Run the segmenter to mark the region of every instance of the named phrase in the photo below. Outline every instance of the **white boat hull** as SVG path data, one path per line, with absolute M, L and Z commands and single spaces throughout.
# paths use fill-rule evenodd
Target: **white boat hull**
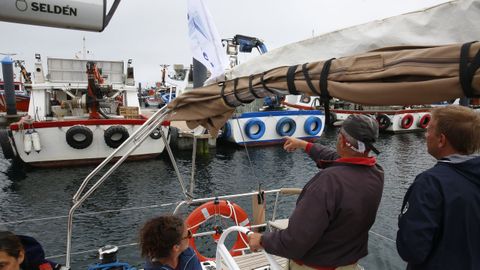
M 115 149 L 107 145 L 104 136 L 105 130 L 112 126 L 121 126 L 125 127 L 130 137 L 146 120 L 144 119 L 89 119 L 85 120 L 58 121 L 46 122 L 37 122 L 33 123 L 33 128 L 25 125 L 24 130 L 19 129 L 18 126 L 11 126 L 11 136 L 17 156 L 24 162 L 33 166 L 44 167 L 56 167 L 87 164 L 98 163 L 111 154 Z M 131 159 L 139 159 L 152 158 L 158 156 L 164 150 L 165 146 L 163 139 L 148 136 L 144 142 L 131 154 Z M 67 143 L 66 136 L 67 131 L 74 126 L 78 125 L 86 127 L 92 131 L 93 135 L 91 144 L 83 149 L 75 149 Z M 39 134 L 41 147 L 40 151 L 31 150 L 30 154 L 27 154 L 24 143 L 24 135 L 27 130 L 34 130 Z M 169 126 L 162 126 L 163 131 L 169 140 Z M 125 151 L 120 151 L 117 156 L 125 155 Z
M 283 142 L 285 136 L 289 136 L 308 140 L 312 140 L 320 137 L 325 127 L 325 118 L 322 111 L 312 110 L 307 111 L 291 110 L 286 111 L 267 111 L 244 113 L 237 117 L 229 119 L 223 131 L 222 137 L 228 141 L 241 145 L 247 144 L 250 145 L 258 145 L 279 144 Z M 277 130 L 280 121 L 284 122 L 287 117 L 295 122 L 294 131 L 289 129 L 289 124 L 283 124 L 283 133 Z M 246 126 L 253 121 L 260 121 L 265 125 L 262 132 L 257 125 Z M 306 132 L 305 127 L 307 121 L 310 121 L 310 134 Z M 318 118 L 319 122 L 313 123 L 314 118 Z
M 392 107 L 391 109 L 374 109 L 363 110 L 354 108 L 356 109 L 330 109 L 331 116 L 330 121 L 335 126 L 340 126 L 343 121 L 351 114 L 362 114 L 374 116 L 379 121 L 379 117 L 387 118 L 388 125 L 384 126 L 380 125 L 380 131 L 385 132 L 394 133 L 413 132 L 425 130 L 430 119 L 430 108 L 396 108 Z M 302 110 L 314 110 L 314 108 L 320 104 L 318 101 L 318 97 L 304 97 L 300 96 L 288 95 L 284 105 L 293 109 Z
M 354 111 L 336 110 L 334 108 L 331 112 L 334 116 L 334 125 L 340 125 L 349 115 L 354 114 L 363 114 L 370 115 L 379 119 L 380 115 L 384 115 L 384 117 L 388 117 L 390 124 L 386 125 L 383 129 L 380 123 L 380 131 L 384 132 L 395 133 L 413 132 L 424 131 L 428 125 L 430 118 L 430 114 L 429 109 L 419 109 L 392 111 Z M 410 118 L 411 120 L 405 119 Z

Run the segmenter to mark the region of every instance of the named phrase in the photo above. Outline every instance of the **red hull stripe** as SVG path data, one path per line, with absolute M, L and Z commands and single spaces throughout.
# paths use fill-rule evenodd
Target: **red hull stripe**
M 98 125 L 142 125 L 148 119 L 147 118 L 143 119 L 84 119 L 74 120 L 54 121 L 50 121 L 34 122 L 31 126 L 24 123 L 24 128 L 40 128 L 63 127 L 67 127 L 77 125 L 83 125 L 87 126 Z M 19 130 L 19 121 L 10 125 L 10 129 L 14 131 Z M 168 127 L 171 122 L 165 121 L 161 124 Z

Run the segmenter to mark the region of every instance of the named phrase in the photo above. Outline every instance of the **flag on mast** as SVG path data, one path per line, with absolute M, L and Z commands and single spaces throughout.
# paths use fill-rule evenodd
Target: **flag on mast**
M 188 11 L 187 15 L 191 50 L 194 58 L 200 62 L 209 70 L 211 74 L 210 78 L 214 78 L 224 73 L 228 65 L 228 59 L 225 50 L 222 45 L 221 40 L 216 27 L 210 14 L 210 13 L 206 7 L 203 0 L 187 0 Z

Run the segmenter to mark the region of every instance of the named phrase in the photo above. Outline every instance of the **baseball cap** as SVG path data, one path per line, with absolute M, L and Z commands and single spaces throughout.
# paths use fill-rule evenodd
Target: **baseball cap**
M 343 121 L 342 127 L 345 132 L 352 137 L 366 146 L 366 148 L 372 150 L 377 156 L 380 152 L 372 144 L 378 139 L 379 131 L 378 122 L 373 118 L 369 116 L 361 114 L 353 114 L 348 116 L 346 120 Z

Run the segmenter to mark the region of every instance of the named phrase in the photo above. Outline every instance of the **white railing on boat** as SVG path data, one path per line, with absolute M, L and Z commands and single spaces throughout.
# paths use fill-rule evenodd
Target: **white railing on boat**
M 101 211 L 99 212 L 84 213 L 78 214 L 78 216 L 87 215 L 92 215 L 100 213 L 108 213 L 118 211 L 130 211 L 151 208 L 172 207 L 170 206 L 176 205 L 173 214 L 178 214 L 182 206 L 195 205 L 214 200 L 225 200 L 246 197 L 250 197 L 261 193 L 265 195 L 271 194 L 275 196 L 272 215 L 269 221 L 275 221 L 277 208 L 280 195 L 297 195 L 301 192 L 301 188 L 279 188 L 281 189 L 276 189 L 261 191 L 256 191 L 238 194 L 225 195 L 221 196 L 186 200 L 175 203 L 169 203 L 151 206 L 133 207 L 125 209 Z M 56 258 L 64 256 L 66 257 L 66 265 L 67 269 L 71 269 L 71 257 L 72 253 L 71 248 L 67 247 L 67 251 L 65 255 L 49 256 L 49 258 Z M 69 226 L 67 232 L 68 239 L 71 239 L 73 230 L 73 216 L 69 215 L 68 217 L 69 221 Z M 246 230 L 267 227 L 268 223 L 261 223 L 245 227 L 240 227 Z M 216 231 L 206 231 L 208 232 L 197 233 L 192 236 L 196 237 L 202 237 L 216 234 Z M 97 251 L 97 249 L 92 250 L 82 251 L 74 254 L 80 254 Z M 130 244 L 118 245 L 120 247 L 136 245 L 138 243 L 128 243 Z M 222 238 L 225 232 L 231 228 L 227 228 L 221 236 Z M 80 202 L 83 202 L 85 199 Z

